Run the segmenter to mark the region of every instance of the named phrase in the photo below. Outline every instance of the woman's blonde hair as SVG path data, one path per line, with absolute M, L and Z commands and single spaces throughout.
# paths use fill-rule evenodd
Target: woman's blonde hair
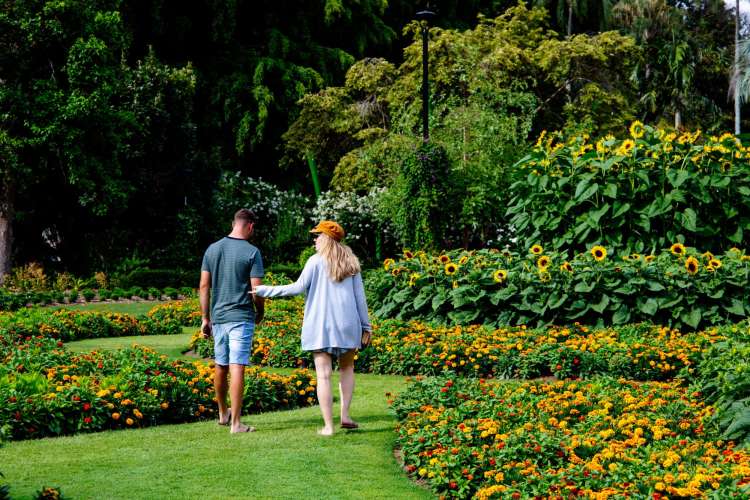
M 322 240 L 321 241 L 320 255 L 326 260 L 330 277 L 336 282 L 339 282 L 360 272 L 361 272 L 360 262 L 349 246 L 343 244 L 337 241 L 325 234 L 321 233 Z

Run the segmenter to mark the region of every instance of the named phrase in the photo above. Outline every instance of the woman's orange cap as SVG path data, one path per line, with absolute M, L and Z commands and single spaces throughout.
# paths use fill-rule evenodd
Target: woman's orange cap
M 345 237 L 345 231 L 337 222 L 325 220 L 320 222 L 317 226 L 310 231 L 312 233 L 320 233 L 325 234 L 330 237 L 339 242 Z

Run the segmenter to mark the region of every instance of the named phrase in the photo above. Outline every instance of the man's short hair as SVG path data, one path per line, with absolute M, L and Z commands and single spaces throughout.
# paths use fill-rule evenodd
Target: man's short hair
M 257 218 L 256 214 L 252 211 L 245 208 L 240 209 L 234 214 L 233 223 L 240 222 L 244 224 L 251 223 L 257 223 Z

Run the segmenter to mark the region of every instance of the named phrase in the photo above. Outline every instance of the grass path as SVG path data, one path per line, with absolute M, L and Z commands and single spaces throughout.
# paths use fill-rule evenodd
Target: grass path
M 315 430 L 323 424 L 318 407 L 246 416 L 242 420 L 257 427 L 257 433 L 230 436 L 227 429 L 210 422 L 155 427 L 146 429 L 112 431 L 66 437 L 7 443 L 0 451 L 0 467 L 11 487 L 11 498 L 28 499 L 44 485 L 60 487 L 65 497 L 114 499 L 311 498 L 349 499 L 370 498 L 424 499 L 433 497 L 430 492 L 413 484 L 400 469 L 392 454 L 395 418 L 388 411 L 385 392 L 400 392 L 405 386 L 404 378 L 396 376 L 358 375 L 351 415 L 362 425 L 357 431 L 340 431 L 332 438 L 318 437 Z M 134 341 L 178 358 L 189 338 L 187 333 L 182 335 L 94 339 L 69 343 L 71 350 L 114 349 L 131 345 Z

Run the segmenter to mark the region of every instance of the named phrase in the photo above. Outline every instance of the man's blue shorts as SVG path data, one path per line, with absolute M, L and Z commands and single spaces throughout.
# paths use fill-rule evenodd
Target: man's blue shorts
M 249 365 L 250 355 L 254 331 L 254 321 L 247 321 L 245 322 L 236 322 L 213 324 L 212 329 L 214 339 L 215 363 L 219 365 L 226 366 L 230 364 Z

